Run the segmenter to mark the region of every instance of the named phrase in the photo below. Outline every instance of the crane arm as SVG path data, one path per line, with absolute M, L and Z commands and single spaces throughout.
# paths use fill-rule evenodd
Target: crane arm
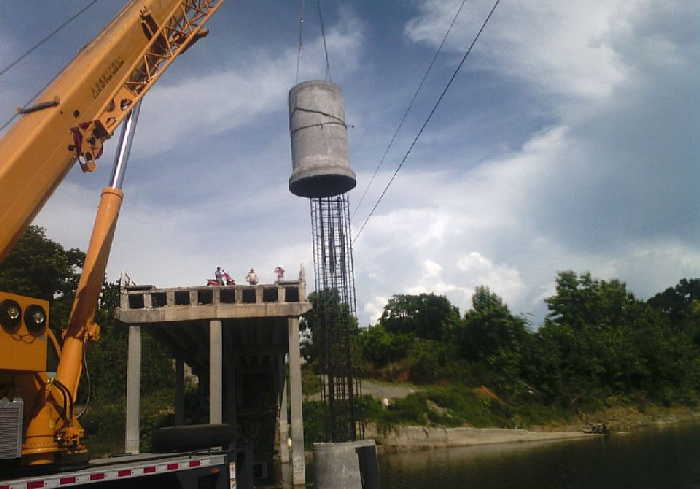
M 0 142 L 0 256 L 0 262 L 68 172 L 77 158 L 83 171 L 94 171 L 96 159 L 102 155 L 103 145 L 123 119 L 169 66 L 175 58 L 207 33 L 203 26 L 221 5 L 224 0 L 131 0 L 92 42 L 85 46 L 73 60 L 37 98 L 32 106 L 20 110 L 21 116 Z
M 129 114 L 137 113 L 141 99 L 177 56 L 208 32 L 202 27 L 222 4 L 224 0 L 131 0 L 96 38 L 88 44 L 37 98 L 31 106 L 21 109 L 21 117 L 0 142 L 0 261 L 6 256 L 12 246 L 77 160 L 84 171 L 93 171 L 102 152 L 103 144 Z M 83 432 L 72 410 L 80 378 L 85 340 L 89 337 L 123 194 L 115 171 L 114 182 L 103 191 L 89 247 L 64 341 L 55 378 L 51 379 L 32 363 L 33 370 L 25 372 L 12 362 L 4 367 L 13 373 L 15 388 L 29 407 L 23 437 L 22 462 L 29 465 L 52 463 L 56 453 L 84 453 Z M 5 350 L 18 346 L 12 337 L 0 335 L 0 344 Z

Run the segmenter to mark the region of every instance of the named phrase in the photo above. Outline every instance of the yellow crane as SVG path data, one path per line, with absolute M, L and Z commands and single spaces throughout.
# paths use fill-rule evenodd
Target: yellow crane
M 24 465 L 52 464 L 57 454 L 85 454 L 84 433 L 73 410 L 82 368 L 85 341 L 99 338 L 99 328 L 93 320 L 123 195 L 121 183 L 141 99 L 174 60 L 207 32 L 203 26 L 222 4 L 224 0 L 131 0 L 96 38 L 82 49 L 74 59 L 37 98 L 32 105 L 20 110 L 20 118 L 0 141 L 0 262 L 77 160 L 85 172 L 94 171 L 105 142 L 125 120 L 124 129 L 110 184 L 103 189 L 81 277 L 67 328 L 63 335 L 62 347 L 48 327 L 48 302 L 0 291 L 0 397 L 22 399 L 23 414 L 17 442 L 21 449 L 21 460 Z M 58 356 L 56 375 L 48 373 L 48 351 Z

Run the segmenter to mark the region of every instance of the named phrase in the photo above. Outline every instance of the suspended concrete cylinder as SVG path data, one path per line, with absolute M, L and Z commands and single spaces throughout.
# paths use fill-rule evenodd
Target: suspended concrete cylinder
M 307 81 L 296 85 L 289 91 L 289 113 L 293 171 L 289 181 L 289 190 L 297 196 L 314 198 L 338 195 L 350 190 L 356 186 L 356 177 L 349 165 L 348 156 L 347 130 L 345 122 L 344 102 L 340 87 L 330 82 L 322 81 Z

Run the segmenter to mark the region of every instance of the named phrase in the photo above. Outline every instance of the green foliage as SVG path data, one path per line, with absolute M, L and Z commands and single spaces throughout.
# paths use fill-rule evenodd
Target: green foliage
M 685 333 L 690 336 L 695 344 L 700 346 L 700 279 L 683 279 L 674 287 L 670 287 L 649 299 L 648 304 L 665 315 L 674 328 Z
M 365 411 L 367 420 L 377 423 L 381 428 L 386 429 L 396 425 L 457 426 L 468 425 L 478 427 L 484 427 L 509 426 L 512 413 L 509 407 L 502 402 L 477 395 L 469 387 L 458 385 L 435 386 L 394 401 L 385 409 L 377 402 Z
M 368 328 L 361 331 L 358 337 L 360 351 L 364 359 L 371 362 L 377 367 L 381 367 L 385 366 L 389 363 L 398 361 L 406 357 L 411 346 L 415 340 L 415 336 L 408 334 L 395 334 L 389 333 L 381 324 Z
M 337 355 L 345 355 L 342 345 L 333 340 L 338 337 L 339 329 L 353 336 L 357 331 L 357 320 L 351 313 L 347 305 L 342 303 L 339 295 L 336 289 L 323 290 L 325 291 L 311 293 L 307 299 L 314 305 L 312 309 L 301 317 L 300 330 L 302 339 L 301 354 L 307 362 L 316 365 L 323 356 L 327 354 L 331 358 Z
M 0 290 L 48 300 L 50 304 L 50 326 L 57 331 L 66 326 L 74 292 L 77 286 L 85 254 L 77 249 L 66 250 L 62 245 L 47 238 L 44 228 L 31 224 L 19 239 L 11 252 L 0 265 Z
M 451 304 L 447 298 L 432 294 L 408 295 L 394 295 L 388 302 L 380 319 L 380 325 L 387 331 L 393 334 L 412 334 L 419 338 L 430 340 L 445 340 L 448 335 L 459 323 L 459 310 Z
M 128 342 L 128 326 L 118 323 L 115 318 L 115 311 L 119 303 L 119 283 L 104 282 L 95 321 L 101 326 L 101 339 L 97 342 L 87 342 L 86 347 L 88 367 L 82 377 L 78 395 L 78 404 L 88 409 L 80 419 L 86 429 L 93 454 L 117 453 L 123 450 L 126 385 L 126 366 Z M 37 226 L 30 226 L 0 266 L 0 290 L 46 299 L 51 303 L 50 319 L 52 328 L 56 330 L 66 327 L 85 254 L 77 249 L 64 250 L 63 246 L 46 237 L 45 230 Z M 144 328 L 142 335 L 143 360 L 141 385 L 142 393 L 142 439 L 146 450 L 150 441 L 150 430 L 166 419 L 174 397 L 174 374 L 169 352 Z
M 320 393 L 323 387 L 322 382 L 319 376 L 313 370 L 309 364 L 302 364 L 302 391 L 305 396 L 311 396 L 315 394 Z
M 461 355 L 469 361 L 486 366 L 481 382 L 492 386 L 505 393 L 519 393 L 523 386 L 522 373 L 523 356 L 532 337 L 527 328 L 527 322 L 523 317 L 513 315 L 500 297 L 484 286 L 476 288 L 472 298 L 473 308 L 465 314 L 463 325 L 458 334 Z
M 698 350 L 686 333 L 674 325 L 669 312 L 661 312 L 638 300 L 627 291 L 624 283 L 615 280 L 608 282 L 591 279 L 590 274 L 577 275 L 573 272 L 561 272 L 557 279 L 556 295 L 546 300 L 551 312 L 545 323 L 536 334 L 530 350 L 526 377 L 531 384 L 535 385 L 546 401 L 561 403 L 566 406 L 598 407 L 607 396 L 640 392 L 651 399 L 662 403 L 693 402 L 697 395 L 699 372 L 697 366 Z
M 302 405 L 302 411 L 304 430 L 304 441 L 306 449 L 311 449 L 314 443 L 323 442 L 326 429 L 325 425 L 326 421 L 326 405 L 321 401 L 305 401 Z
M 472 298 L 473 308 L 466 312 L 463 319 L 455 321 L 450 311 L 455 310 L 446 299 L 435 296 L 394 296 L 385 309 L 380 324 L 361 333 L 358 346 L 363 359 L 370 364 L 369 373 L 385 378 L 430 383 L 449 381 L 454 386 L 485 385 L 496 391 L 511 411 L 510 423 L 521 425 L 565 413 L 598 409 L 606 406 L 606 400 L 618 396 L 652 403 L 693 405 L 698 402 L 700 383 L 700 279 L 684 280 L 646 302 L 638 300 L 620 280 L 596 280 L 588 273 L 566 271 L 557 274 L 555 294 L 545 300 L 550 312 L 539 330 L 531 330 L 525 318 L 512 314 L 503 300 L 486 287 L 477 287 Z M 396 422 L 438 423 L 437 417 L 426 412 L 421 394 L 397 403 L 395 414 L 385 414 Z M 463 419 L 481 419 L 477 412 L 473 411 Z M 453 420 L 461 419 L 456 408 L 450 411 Z

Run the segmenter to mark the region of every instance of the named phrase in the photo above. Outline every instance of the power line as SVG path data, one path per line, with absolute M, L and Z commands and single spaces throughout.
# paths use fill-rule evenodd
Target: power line
M 424 130 L 432 118 L 448 90 L 452 84 L 463 65 L 473 49 L 480 36 L 486 27 L 495 10 L 499 4 L 501 0 L 496 0 L 481 26 L 443 90 L 438 98 L 431 111 L 416 135 L 404 156 L 391 177 L 368 215 L 365 219 L 358 232 L 352 241 L 356 243 L 369 220 L 372 216 L 402 167 L 405 163 Z
M 45 42 L 78 17 L 95 4 L 99 0 L 92 0 L 92 1 L 65 21 L 57 28 L 41 40 L 26 52 L 11 63 L 0 72 L 0 77 L 39 47 Z M 48 82 L 33 95 L 29 99 L 22 107 L 25 108 L 49 86 L 58 76 L 63 70 L 63 69 L 57 72 Z M 0 133 L 14 121 L 14 119 L 20 115 L 20 111 L 17 111 L 6 121 L 0 126 Z M 64 67 L 68 65 L 69 61 Z
M 329 58 L 327 46 L 327 42 L 326 38 L 324 18 L 322 13 L 321 0 L 317 0 L 317 5 L 323 44 L 324 53 L 325 57 L 326 68 L 325 76 L 327 81 L 332 81 L 331 74 Z
M 441 41 L 441 42 L 421 79 L 419 84 L 410 101 L 380 160 L 375 169 L 361 197 L 355 207 L 352 217 L 356 215 L 371 186 L 390 151 L 404 123 L 424 85 L 427 78 L 460 14 L 467 0 L 462 1 Z
M 67 19 L 55 29 L 39 41 L 28 50 L 13 61 L 1 70 L 0 71 L 0 76 L 4 75 L 8 71 L 42 45 L 87 10 L 99 0 L 92 0 L 91 2 Z

